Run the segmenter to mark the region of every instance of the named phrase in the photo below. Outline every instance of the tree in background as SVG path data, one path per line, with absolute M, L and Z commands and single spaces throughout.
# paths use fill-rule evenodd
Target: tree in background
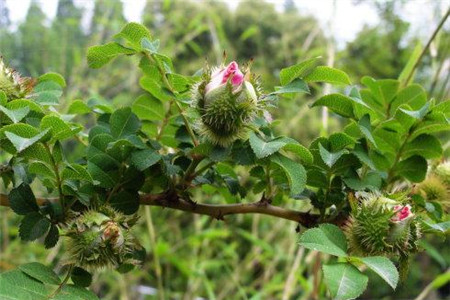
M 14 47 L 13 45 L 14 41 L 12 34 L 8 31 L 8 28 L 11 24 L 8 7 L 6 5 L 6 0 L 0 0 L 0 55 L 9 55 Z
M 72 69 L 82 63 L 83 57 L 83 52 L 86 45 L 86 39 L 81 26 L 81 21 L 83 13 L 81 9 L 76 7 L 72 0 L 59 0 L 57 8 L 56 16 L 50 29 L 52 38 L 51 39 L 50 48 L 52 52 L 51 59 L 51 68 L 65 75 L 67 82 L 72 82 L 74 74 L 72 74 Z
M 362 31 L 358 34 L 354 41 L 348 43 L 345 50 L 340 54 L 343 59 L 339 59 L 342 69 L 350 73 L 353 78 L 358 78 L 363 74 L 369 74 L 376 78 L 395 77 L 399 75 L 408 58 L 411 53 L 412 43 L 404 40 L 404 36 L 408 32 L 409 24 L 401 19 L 392 12 L 389 12 L 385 18 L 381 15 L 381 23 L 373 27 L 365 26 Z
M 46 17 L 40 6 L 38 1 L 33 0 L 30 5 L 24 22 L 19 25 L 17 39 L 14 50 L 11 54 L 21 63 L 15 67 L 27 74 L 35 76 L 48 70 L 49 62 L 52 54 L 51 49 L 50 36 L 50 32 L 45 25 Z M 58 42 L 54 41 L 53 46 Z

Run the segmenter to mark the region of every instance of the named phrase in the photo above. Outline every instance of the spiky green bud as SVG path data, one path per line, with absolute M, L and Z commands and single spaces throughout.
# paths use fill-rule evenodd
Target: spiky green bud
M 2 57 L 0 57 L 0 90 L 6 94 L 7 100 L 12 100 L 21 98 L 25 98 L 31 91 L 36 81 L 31 78 L 25 77 L 21 77 L 18 72 L 10 68 L 8 68 L 4 62 Z
M 450 161 L 446 161 L 438 165 L 435 170 L 435 174 L 448 186 L 450 186 Z
M 391 255 L 395 256 L 402 255 L 406 255 L 417 250 L 417 242 L 420 237 L 420 230 L 414 214 L 412 213 L 410 205 L 404 205 L 392 199 L 375 194 L 363 194 L 359 196 L 359 203 L 353 210 L 349 219 L 345 227 L 345 231 L 349 244 L 349 250 L 353 253 L 359 255 Z
M 133 252 L 142 248 L 130 231 L 131 227 L 137 222 L 137 216 L 126 216 L 119 212 L 107 206 L 105 206 L 97 210 L 87 210 L 72 220 L 65 233 L 68 240 L 68 262 L 91 270 L 107 267 L 117 267 L 123 264 L 138 264 L 132 257 Z
M 210 142 L 222 146 L 228 146 L 236 140 L 245 138 L 248 131 L 248 126 L 253 120 L 260 108 L 258 99 L 260 95 L 258 85 L 255 78 L 249 71 L 245 74 L 239 70 L 237 63 L 233 62 L 226 67 L 222 67 L 217 69 L 213 72 L 206 70 L 203 81 L 193 87 L 193 103 L 200 116 L 200 118 L 196 125 L 196 130 Z

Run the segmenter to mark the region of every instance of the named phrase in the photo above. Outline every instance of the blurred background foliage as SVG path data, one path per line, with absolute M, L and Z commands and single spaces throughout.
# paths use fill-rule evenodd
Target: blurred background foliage
M 105 299 L 153 299 L 157 293 L 160 299 L 317 299 L 325 297 L 325 288 L 320 280 L 319 262 L 328 258 L 298 247 L 295 223 L 257 215 L 229 217 L 223 222 L 204 217 L 156 208 L 143 208 L 139 236 L 148 251 L 148 263 L 142 268 L 125 275 L 107 270 L 98 275 L 92 290 Z M 277 85 L 279 69 L 313 57 L 322 56 L 325 63 L 340 68 L 349 74 L 353 83 L 357 85 L 361 76 L 368 75 L 377 79 L 398 77 L 415 46 L 425 39 L 410 31 L 410 24 L 401 18 L 400 13 L 406 1 L 380 1 L 364 0 L 352 1 L 355 6 L 367 1 L 380 17 L 377 25 L 362 27 L 354 40 L 338 48 L 332 32 L 340 29 L 330 18 L 325 29 L 314 16 L 303 14 L 292 0 L 285 0 L 281 8 L 265 1 L 242 1 L 232 8 L 224 1 L 161 1 L 147 0 L 141 20 L 161 42 L 161 52 L 171 56 L 179 73 L 192 75 L 206 63 L 216 65 L 223 61 L 224 49 L 228 58 L 243 63 L 252 61 L 252 70 L 261 75 L 264 88 L 268 90 Z M 85 59 L 88 46 L 104 43 L 126 23 L 121 0 L 93 0 L 93 9 L 88 11 L 70 0 L 59 0 L 55 18 L 49 20 L 42 9 L 41 2 L 32 0 L 25 18 L 20 24 L 11 24 L 6 0 L 0 0 L 0 52 L 12 66 L 25 75 L 34 76 L 50 71 L 60 72 L 68 81 L 63 108 L 72 99 L 107 101 L 117 106 L 129 106 L 140 93 L 136 63 L 127 58 L 119 59 L 101 70 L 90 70 Z M 339 118 L 308 107 L 309 101 L 323 91 L 330 92 L 329 87 L 318 86 L 308 95 L 285 100 L 273 112 L 280 133 L 292 136 L 307 146 L 316 135 L 332 133 L 340 128 Z M 413 299 L 438 275 L 449 269 L 450 247 L 435 249 L 433 239 L 424 243 L 429 252 L 416 256 L 409 279 L 393 293 L 387 285 L 373 276 L 369 288 L 361 299 Z M 48 253 L 40 244 L 23 244 L 17 237 L 18 220 L 8 209 L 0 208 L 0 230 L 1 244 L 0 271 L 8 270 L 21 263 L 36 260 L 56 265 L 65 251 L 61 244 Z M 450 93 L 450 35 L 447 25 L 433 42 L 422 63 L 416 78 L 437 101 L 448 98 Z M 440 0 L 427 7 L 434 12 L 435 18 L 427 31 L 431 34 L 442 14 Z M 437 291 L 432 291 L 427 299 L 449 299 L 449 284 Z M 221 195 L 198 195 L 197 201 L 213 202 Z M 72 152 L 78 151 L 75 145 L 67 145 Z M 84 120 L 88 129 L 93 120 Z M 337 6 L 340 1 L 336 1 L 326 4 Z

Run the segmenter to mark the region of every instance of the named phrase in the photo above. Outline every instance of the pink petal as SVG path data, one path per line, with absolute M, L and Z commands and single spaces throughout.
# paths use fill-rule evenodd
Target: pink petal
M 233 85 L 239 85 L 243 82 L 244 78 L 244 77 L 243 73 L 239 70 L 238 64 L 234 61 L 229 64 L 225 70 L 225 72 L 222 79 L 222 83 L 226 83 L 230 78 Z

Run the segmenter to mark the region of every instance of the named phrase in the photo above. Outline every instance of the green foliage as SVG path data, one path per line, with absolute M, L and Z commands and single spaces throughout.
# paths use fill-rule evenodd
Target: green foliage
M 22 184 L 14 189 L 12 189 L 9 195 L 10 206 L 12 210 L 16 213 L 20 215 L 26 215 L 30 213 L 38 212 L 39 208 L 37 204 L 33 193 L 29 185 Z
M 397 285 L 399 280 L 399 276 L 397 270 L 392 262 L 388 258 L 379 256 L 373 257 L 365 257 L 361 258 L 361 262 L 363 263 L 382 278 L 394 289 L 395 289 Z
M 19 270 L 20 270 L 29 276 L 34 278 L 40 281 L 45 284 L 49 284 L 56 285 L 60 284 L 61 282 L 60 278 L 54 273 L 52 269 L 41 264 L 36 262 L 32 262 L 34 263 L 29 263 L 19 266 Z
M 324 82 L 334 84 L 342 84 L 347 85 L 351 84 L 350 80 L 347 74 L 343 71 L 325 66 L 318 66 L 312 70 L 309 74 L 304 77 L 305 82 Z
M 353 299 L 359 297 L 367 287 L 368 278 L 360 272 L 357 268 L 350 264 L 346 263 L 339 263 L 335 264 L 323 265 L 324 278 L 333 299 Z
M 94 300 L 99 298 L 95 294 L 81 287 L 83 285 L 61 285 L 61 279 L 56 275 L 52 269 L 39 263 L 28 263 L 21 266 L 17 269 L 0 274 L 0 296 L 5 299 L 17 300 L 22 299 L 31 299 L 42 300 L 51 298 L 52 299 L 79 299 Z
M 194 76 L 178 74 L 170 58 L 162 54 L 165 41 L 153 39 L 145 26 L 130 22 L 115 36 L 115 40 L 88 49 L 87 57 L 89 66 L 96 69 L 102 67 L 120 55 L 133 56 L 138 63 L 142 77 L 136 80 L 142 89 L 134 101 L 120 102 L 119 109 L 99 99 L 73 101 L 66 107 L 58 107 L 59 99 L 68 87 L 62 76 L 52 72 L 40 76 L 28 99 L 13 99 L 3 91 L 0 98 L 0 146 L 7 159 L 7 168 L 0 170 L 9 193 L 7 197 L 12 210 L 22 217 L 18 234 L 23 241 L 43 240 L 46 248 L 54 247 L 60 239 L 69 245 L 65 261 L 69 266 L 68 275 L 75 285 L 63 283 L 49 268 L 33 263 L 0 275 L 0 280 L 9 288 L 13 278 L 34 289 L 19 288 L 17 295 L 39 299 L 50 294 L 47 285 L 61 285 L 54 299 L 76 297 L 88 300 L 94 296 L 84 288 L 92 283 L 92 272 L 104 267 L 112 267 L 124 272 L 144 260 L 143 249 L 130 230 L 135 226 L 140 204 L 151 204 L 206 214 L 221 220 L 227 214 L 256 211 L 297 221 L 310 228 L 300 236 L 300 246 L 339 257 L 339 262 L 323 265 L 324 279 L 332 298 L 347 299 L 358 297 L 366 287 L 368 279 L 358 268 L 363 263 L 395 289 L 399 280 L 398 271 L 389 259 L 379 256 L 386 253 L 401 261 L 399 269 L 404 270 L 408 256 L 416 251 L 421 232 L 417 220 L 406 225 L 393 223 L 394 210 L 385 208 L 357 214 L 359 207 L 367 208 L 354 194 L 368 192 L 390 194 L 400 185 L 404 190 L 393 198 L 403 206 L 414 201 L 414 214 L 425 218 L 423 224 L 429 232 L 447 233 L 448 226 L 444 209 L 435 201 L 402 196 L 415 193 L 412 184 L 425 180 L 431 159 L 441 159 L 444 149 L 436 133 L 448 131 L 450 112 L 447 102 L 436 104 L 420 85 L 406 83 L 402 74 L 399 80 L 365 77 L 346 94 L 336 92 L 318 97 L 310 107 L 326 107 L 339 116 L 336 120 L 345 126 L 343 130 L 318 137 L 307 147 L 295 139 L 281 135 L 270 115 L 276 105 L 290 102 L 299 93 L 316 94 L 317 82 L 341 86 L 350 84 L 349 75 L 337 69 L 318 65 L 317 57 L 280 70 L 280 86 L 266 91 L 259 87 L 259 77 L 246 68 L 238 71 L 246 74 L 243 83 L 236 88 L 230 80 L 207 92 L 213 74 L 209 66 Z M 239 236 L 265 250 L 275 252 L 273 246 L 242 230 Z M 152 257 L 163 256 L 169 246 L 151 236 Z M 40 186 L 49 199 L 36 199 L 30 186 Z M 240 39 L 253 43 L 259 31 L 249 30 Z M 197 199 L 200 194 L 208 195 L 211 201 L 208 206 Z M 179 263 L 179 273 L 191 274 L 189 268 Z M 292 205 L 307 211 L 303 213 L 287 210 Z M 345 224 L 345 233 L 330 223 Z M 8 288 L 0 288 L 0 295 L 7 295 Z M 216 209 L 219 201 L 228 203 Z M 155 235 L 152 224 L 148 233 Z M 227 248 L 226 256 L 235 250 Z M 151 218 L 146 214 L 146 222 L 151 223 Z
M 300 238 L 300 244 L 306 248 L 323 252 L 329 254 L 337 256 L 343 257 L 347 256 L 347 242 L 345 236 L 341 230 L 337 226 L 329 224 L 321 224 L 318 228 L 314 228 L 306 231 Z
M 94 46 L 89 49 L 87 55 L 88 63 L 91 68 L 99 68 L 103 66 L 115 58 L 119 55 L 123 55 L 123 54 L 127 55 L 136 53 L 135 51 L 122 46 L 114 42 L 99 46 Z
M 79 286 L 86 287 L 90 286 L 92 282 L 92 275 L 87 271 L 79 267 L 75 267 L 72 271 L 71 276 L 71 278 L 74 283 L 75 284 Z

